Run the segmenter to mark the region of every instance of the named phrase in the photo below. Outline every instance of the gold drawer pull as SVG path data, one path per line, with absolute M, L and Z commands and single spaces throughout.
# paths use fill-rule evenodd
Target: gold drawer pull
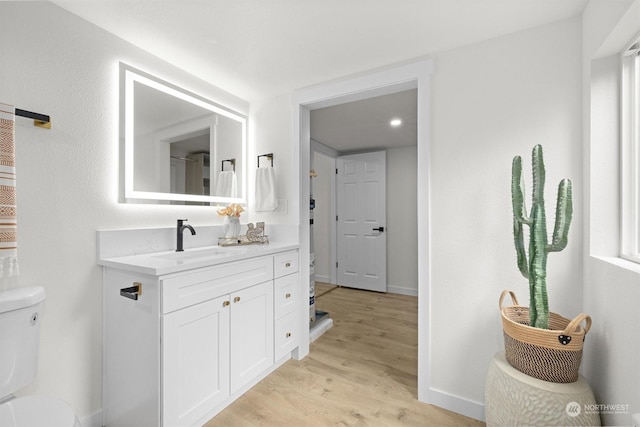
M 230 302 L 228 301 L 224 301 L 222 305 L 224 306 L 222 307 L 226 307 L 230 305 Z
M 292 334 L 289 332 L 286 333 L 286 338 L 290 338 Z
M 287 268 L 291 266 L 291 264 L 292 263 L 288 262 L 285 264 L 285 268 Z
M 288 292 L 285 296 L 286 299 L 290 298 L 291 296 L 290 292 L 289 294 Z
M 242 299 L 238 296 L 237 296 L 235 297 L 234 298 L 234 303 L 236 303 L 240 301 Z

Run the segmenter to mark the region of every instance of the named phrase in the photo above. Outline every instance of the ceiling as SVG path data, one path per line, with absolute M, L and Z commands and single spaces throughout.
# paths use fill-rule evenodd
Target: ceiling
M 410 146 L 417 145 L 417 89 L 407 91 L 400 92 L 324 108 L 312 110 L 311 115 L 310 130 L 312 139 L 322 143 L 340 152 L 361 151 L 382 148 Z M 392 127 L 389 122 L 393 119 L 400 119 L 403 123 L 397 127 Z
M 267 97 L 289 94 L 296 89 L 448 50 L 580 15 L 589 0 L 142 0 L 50 0 L 55 4 L 208 82 L 251 102 Z M 401 132 L 415 132 L 415 126 L 403 126 L 393 134 L 385 128 L 390 114 L 400 114 L 389 110 L 396 107 L 388 98 L 384 103 L 377 102 L 368 115 L 361 113 L 359 119 L 362 125 L 383 133 L 386 141 L 406 141 L 407 137 L 397 136 Z M 365 131 L 358 131 L 352 121 L 344 120 L 347 107 L 337 106 L 338 111 L 320 113 L 318 117 L 333 117 L 343 122 L 345 135 L 354 135 L 363 140 L 371 139 Z M 313 137 L 323 142 L 340 146 L 347 137 L 337 135 L 339 129 L 332 129 Z M 398 108 L 407 108 L 406 99 L 400 95 Z M 356 106 L 364 108 L 365 101 Z M 358 114 L 349 108 L 349 114 Z

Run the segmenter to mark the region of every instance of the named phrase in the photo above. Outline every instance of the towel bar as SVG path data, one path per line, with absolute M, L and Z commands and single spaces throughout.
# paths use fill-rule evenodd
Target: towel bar
M 260 166 L 260 158 L 262 157 L 266 157 L 271 160 L 271 165 L 273 168 L 273 153 L 267 153 L 269 154 L 265 154 L 257 156 L 257 163 L 258 169 Z
M 231 163 L 233 171 L 235 172 L 235 165 L 236 159 L 229 159 L 225 160 L 222 160 L 221 165 L 221 171 L 224 171 L 224 163 L 226 162 Z
M 143 294 L 142 293 L 142 284 L 138 282 L 133 282 L 133 286 L 132 287 L 124 288 L 120 289 L 120 295 L 127 298 L 134 300 L 138 300 L 139 295 Z
M 34 126 L 42 127 L 49 129 L 51 128 L 51 123 L 50 116 L 42 114 L 15 108 L 15 115 L 22 117 L 34 119 Z

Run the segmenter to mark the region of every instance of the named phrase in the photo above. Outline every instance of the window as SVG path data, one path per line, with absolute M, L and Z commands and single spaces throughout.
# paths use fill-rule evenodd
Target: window
M 621 106 L 621 166 L 622 214 L 621 219 L 621 256 L 640 263 L 640 37 L 634 40 L 622 53 Z

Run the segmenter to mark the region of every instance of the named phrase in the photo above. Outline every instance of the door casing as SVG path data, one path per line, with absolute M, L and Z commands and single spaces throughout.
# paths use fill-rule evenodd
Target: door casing
M 459 404 L 457 400 L 431 388 L 431 375 L 429 362 L 430 288 L 430 258 L 429 243 L 430 239 L 429 188 L 429 128 L 430 106 L 430 85 L 434 67 L 433 60 L 428 59 L 417 62 L 360 74 L 356 77 L 342 79 L 295 91 L 292 97 L 292 117 L 294 138 L 298 143 L 293 144 L 293 156 L 298 159 L 298 181 L 293 183 L 292 193 L 298 195 L 297 206 L 299 213 L 299 235 L 301 259 L 309 259 L 309 208 L 308 203 L 310 191 L 309 184 L 310 144 L 310 110 L 411 89 L 418 89 L 418 133 L 417 137 L 418 183 L 417 203 L 418 207 L 418 233 L 421 237 L 418 242 L 418 255 L 420 260 L 418 271 L 418 400 L 427 403 L 435 403 L 446 408 L 452 408 Z M 298 350 L 293 356 L 300 359 L 309 353 L 309 337 L 303 335 Z M 308 306 L 303 304 L 300 308 L 300 323 L 306 327 L 308 323 Z M 301 262 L 301 277 L 307 277 L 309 273 L 309 263 Z M 301 295 L 308 294 L 309 288 L 307 281 L 301 281 Z

